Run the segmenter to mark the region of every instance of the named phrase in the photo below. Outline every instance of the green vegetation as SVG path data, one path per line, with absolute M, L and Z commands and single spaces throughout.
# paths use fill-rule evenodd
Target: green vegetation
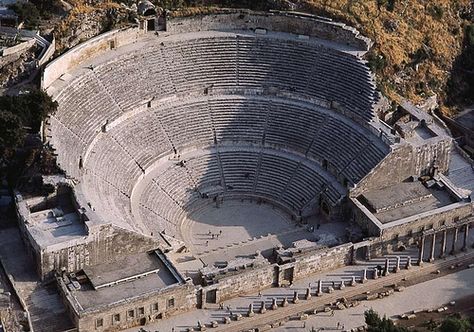
M 22 21 L 24 21 L 26 28 L 33 29 L 37 27 L 40 19 L 40 13 L 37 8 L 33 3 L 27 2 L 20 2 L 12 4 L 8 7 L 15 12 Z
M 464 44 L 462 52 L 456 59 L 453 65 L 452 73 L 447 85 L 447 92 L 449 97 L 448 102 L 450 106 L 459 105 L 471 105 L 474 101 L 474 24 L 466 25 L 464 36 Z
M 474 318 L 468 319 L 464 318 L 459 314 L 455 314 L 445 319 L 441 323 L 431 319 L 423 324 L 424 330 L 426 329 L 430 331 L 443 332 L 472 332 L 474 325 Z M 377 312 L 372 309 L 365 311 L 364 314 L 368 332 L 399 332 L 418 331 L 411 326 L 409 330 L 404 327 L 395 325 L 393 321 L 385 317 L 381 318 Z
M 432 5 L 434 6 L 429 7 L 429 12 L 432 17 L 438 20 L 440 20 L 442 19 L 444 14 L 444 9 L 440 6 L 436 5 Z
M 365 321 L 368 327 L 367 331 L 370 332 L 408 332 L 408 330 L 404 328 L 396 326 L 393 321 L 385 317 L 381 318 L 380 317 L 377 312 L 372 309 L 365 311 L 364 315 L 365 317 Z
M 471 328 L 471 324 L 468 319 L 464 319 L 459 316 L 452 316 L 454 317 L 450 317 L 443 321 L 439 329 L 440 332 L 467 332 L 471 331 L 470 326 Z
M 169 10 L 182 9 L 172 15 L 185 16 L 212 11 L 212 7 L 236 7 L 257 10 L 287 10 L 294 7 L 296 11 L 329 17 L 357 28 L 363 34 L 374 41 L 374 46 L 367 59 L 371 68 L 377 72 L 377 84 L 389 99 L 397 102 L 403 97 L 417 104 L 432 95 L 437 94 L 443 112 L 448 115 L 453 113 L 466 102 L 474 98 L 472 83 L 473 77 L 471 67 L 462 72 L 456 68 L 463 68 L 459 64 L 474 61 L 472 55 L 464 45 L 474 45 L 474 8 L 471 0 L 420 0 L 412 1 L 390 0 L 366 0 L 362 1 L 332 0 L 195 0 L 150 0 L 156 5 Z M 79 25 L 84 16 L 90 13 L 96 13 L 114 8 L 119 9 L 119 3 L 124 2 L 131 5 L 133 0 L 99 2 L 94 2 L 83 0 L 69 0 L 73 7 L 68 16 L 56 28 L 57 36 L 70 36 L 69 27 Z M 61 46 L 61 42 L 57 37 L 57 44 Z
M 59 8 L 59 4 L 58 0 L 32 0 L 28 2 L 16 2 L 8 7 L 15 12 L 19 16 L 20 20 L 25 21 L 25 27 L 29 29 L 33 29 L 37 28 L 41 19 L 47 19 L 51 18 L 51 14 Z
M 395 8 L 395 4 L 397 2 L 394 0 L 377 0 L 377 5 L 379 9 L 379 10 L 383 7 L 387 10 L 391 12 L 393 12 Z
M 42 160 L 48 160 L 49 165 L 51 161 L 50 155 L 37 148 L 23 148 L 25 138 L 28 133 L 34 134 L 38 133 L 42 122 L 49 114 L 53 114 L 57 108 L 57 103 L 52 101 L 50 97 L 43 91 L 39 90 L 35 90 L 26 94 L 15 96 L 0 96 L 0 178 L 7 176 L 10 184 L 13 185 L 24 169 L 31 166 L 40 156 Z

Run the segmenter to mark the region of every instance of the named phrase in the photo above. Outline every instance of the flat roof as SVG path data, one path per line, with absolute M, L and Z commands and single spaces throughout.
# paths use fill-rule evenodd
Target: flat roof
M 61 243 L 81 237 L 87 236 L 87 231 L 84 223 L 80 221 L 79 215 L 75 212 L 64 213 L 62 216 L 55 216 L 54 211 L 55 209 L 47 209 L 42 211 L 31 213 L 28 228 L 29 232 L 34 240 L 40 247 L 45 248 L 52 245 Z
M 456 203 L 456 200 L 445 190 L 428 189 L 432 195 L 427 198 L 420 200 L 415 200 L 411 202 L 389 210 L 382 211 L 378 213 L 374 213 L 374 216 L 383 224 L 409 217 L 436 209 Z M 392 193 L 391 188 L 387 188 L 385 195 L 389 195 Z
M 92 266 L 86 266 L 83 270 L 94 288 L 96 289 L 116 283 L 122 282 L 147 275 L 153 273 L 157 273 L 162 268 L 163 268 L 158 257 L 154 254 L 143 253 L 135 255 L 127 256 L 123 259 L 117 262 Z M 121 267 L 118 270 L 117 267 Z
M 86 268 L 83 270 L 89 280 L 81 284 L 81 289 L 70 292 L 84 310 L 93 309 L 103 305 L 107 305 L 111 304 L 166 288 L 173 285 L 180 285 L 179 281 L 170 269 L 155 252 L 129 255 L 112 263 L 98 265 Z M 111 285 L 94 289 L 93 282 L 97 285 L 104 285 L 106 281 Z M 144 271 L 149 273 L 139 277 L 137 276 Z M 129 278 L 135 276 L 137 278 Z
M 369 205 L 376 211 L 384 210 L 400 206 L 415 200 L 419 200 L 429 198 L 433 193 L 420 182 L 416 181 L 417 182 L 405 182 L 396 184 L 387 188 L 369 191 L 365 192 L 363 195 Z

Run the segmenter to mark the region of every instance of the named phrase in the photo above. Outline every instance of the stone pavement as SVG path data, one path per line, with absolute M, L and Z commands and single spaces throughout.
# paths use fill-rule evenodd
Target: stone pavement
M 178 316 L 170 317 L 163 321 L 148 325 L 145 330 L 152 331 L 172 331 L 173 327 L 175 332 L 184 331 L 191 327 L 196 327 L 198 320 L 204 324 L 208 324 L 213 321 L 218 321 L 221 329 L 227 327 L 221 324 L 224 317 L 229 316 L 230 311 L 234 314 L 241 314 L 246 317 L 250 302 L 254 304 L 254 310 L 257 312 L 261 305 L 263 299 L 268 310 L 272 302 L 273 298 L 276 298 L 279 306 L 286 297 L 290 302 L 295 290 L 298 291 L 300 298 L 303 298 L 307 288 L 311 286 L 311 292 L 314 297 L 318 287 L 318 281 L 322 279 L 322 286 L 325 293 L 334 283 L 334 288 L 339 289 L 341 281 L 345 282 L 346 289 L 353 289 L 350 285 L 354 276 L 358 284 L 363 277 L 364 273 L 364 269 L 367 270 L 366 275 L 369 280 L 373 278 L 373 270 L 377 266 L 384 268 L 385 262 L 385 257 L 389 258 L 389 266 L 391 272 L 395 267 L 397 254 L 400 256 L 400 266 L 403 271 L 407 262 L 409 256 L 413 265 L 417 260 L 418 248 L 410 248 L 402 253 L 396 253 L 379 258 L 374 259 L 369 262 L 362 262 L 358 265 L 344 267 L 297 281 L 291 288 L 272 288 L 262 291 L 262 297 L 257 294 L 247 295 L 243 295 L 239 297 L 225 302 L 224 305 L 224 310 L 220 310 L 217 305 L 212 305 L 213 307 L 206 309 L 195 310 Z M 139 330 L 137 328 L 125 330 L 130 332 Z M 420 268 L 412 266 L 412 271 Z M 335 295 L 342 291 L 336 290 Z
M 403 253 L 399 253 L 401 270 L 397 273 L 393 273 L 396 263 L 396 254 L 389 255 L 366 262 L 362 262 L 358 265 L 345 267 L 298 281 L 290 288 L 271 288 L 263 291 L 261 297 L 257 294 L 241 296 L 225 302 L 223 311 L 216 307 L 192 311 L 175 317 L 170 317 L 164 321 L 146 326 L 146 331 L 185 331 L 189 328 L 197 326 L 198 321 L 207 325 L 214 320 L 220 324 L 218 328 L 208 328 L 214 331 L 235 331 L 246 330 L 261 324 L 275 320 L 280 320 L 306 310 L 321 307 L 342 297 L 349 297 L 360 294 L 368 290 L 375 291 L 391 284 L 396 283 L 407 277 L 412 278 L 416 275 L 423 276 L 427 275 L 439 268 L 451 265 L 453 260 L 466 262 L 474 259 L 474 251 L 470 251 L 467 255 L 449 256 L 445 259 L 436 261 L 432 263 L 425 263 L 422 267 L 412 266 L 409 271 L 404 268 L 409 254 L 412 262 L 416 262 L 417 248 L 411 248 Z M 451 282 L 458 274 L 451 277 L 442 278 L 448 281 L 444 290 L 432 298 L 432 302 L 422 302 L 412 301 L 411 306 L 427 306 L 447 303 L 443 299 L 448 290 L 456 290 L 449 298 L 467 294 L 462 288 L 470 286 L 471 281 L 464 286 L 463 282 L 473 275 L 460 274 L 459 282 Z M 326 325 L 321 327 L 336 327 L 338 320 L 349 328 L 352 317 L 344 310 L 333 317 L 323 313 L 318 314 L 316 318 L 312 317 L 306 322 L 306 328 L 311 327 L 310 323 L 314 324 L 321 317 L 327 317 L 320 323 Z M 373 268 L 377 266 L 384 268 L 386 258 L 389 258 L 390 275 L 373 280 Z M 240 314 L 244 317 L 237 323 L 234 319 L 230 325 L 222 324 L 224 317 L 229 317 L 230 311 L 233 315 Z M 291 321 L 284 325 L 281 329 L 291 328 L 291 330 L 297 330 L 302 328 L 303 321 Z M 325 294 L 321 297 L 315 297 L 319 280 L 322 280 L 323 290 Z M 370 269 L 367 273 L 368 281 L 361 286 L 360 282 L 364 269 Z M 312 298 L 308 301 L 302 299 L 309 285 L 311 289 Z M 256 315 L 251 318 L 247 318 L 248 309 L 251 302 Z M 295 289 L 298 293 L 300 301 L 296 305 L 291 303 Z M 259 313 L 262 300 L 265 301 L 267 312 L 263 315 Z M 270 309 L 273 298 L 277 298 L 278 309 L 274 311 Z M 405 296 L 418 297 L 416 285 L 414 285 L 415 293 L 407 291 Z M 328 288 L 333 285 L 334 280 L 336 290 L 331 294 L 327 294 Z M 284 297 L 290 303 L 287 308 L 281 308 Z M 364 318 L 360 316 L 358 320 L 354 320 L 353 325 L 360 325 Z M 354 275 L 358 284 L 354 287 L 349 286 Z M 338 290 L 341 280 L 346 281 L 344 290 Z M 430 297 L 432 293 L 419 297 L 420 301 Z M 383 305 L 391 308 L 391 301 L 384 301 Z M 137 327 L 126 331 L 138 331 Z M 362 314 L 365 307 L 360 306 Z M 367 301 L 362 303 L 367 305 Z M 355 314 L 360 315 L 360 311 Z
M 301 321 L 289 321 L 284 326 L 274 330 L 279 332 L 286 331 L 311 331 L 312 326 L 317 331 L 322 328 L 325 331 L 342 331 L 342 325 L 347 330 L 364 325 L 364 311 L 372 308 L 382 316 L 393 317 L 415 310 L 430 309 L 436 309 L 449 302 L 469 295 L 474 294 L 474 269 L 472 268 L 455 273 L 408 287 L 402 292 L 393 294 L 389 300 L 385 299 L 378 299 L 370 302 L 366 301 L 362 302 L 359 306 L 339 311 L 334 311 L 334 317 L 327 313 L 320 313 L 310 316 L 305 323 L 305 329 Z M 336 329 L 339 321 L 341 329 Z
M 15 286 L 30 314 L 34 332 L 50 332 L 63 331 L 73 327 L 72 323 L 69 318 L 63 305 L 54 283 L 45 285 L 40 281 L 33 268 L 34 264 L 32 260 L 26 251 L 17 227 L 0 230 L 0 258 L 5 267 L 6 273 L 12 275 L 15 283 Z

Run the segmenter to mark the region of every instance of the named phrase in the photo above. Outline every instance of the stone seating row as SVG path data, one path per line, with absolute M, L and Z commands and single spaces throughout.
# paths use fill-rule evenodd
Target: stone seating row
M 231 34 L 231 37 L 204 38 L 170 42 L 155 46 L 142 52 L 138 51 L 114 62 L 110 62 L 97 68 L 97 75 L 121 106 L 125 100 L 148 99 L 168 94 L 170 90 L 163 89 L 163 82 L 167 82 L 171 89 L 175 87 L 176 91 L 184 93 L 212 86 L 217 88 L 274 86 L 286 90 L 309 95 L 330 101 L 338 101 L 348 109 L 356 111 L 363 118 L 368 119 L 373 116 L 371 108 L 375 97 L 375 89 L 367 66 L 357 57 L 308 43 L 289 40 L 257 38 L 248 36 L 238 38 Z M 115 73 L 111 68 L 119 68 Z

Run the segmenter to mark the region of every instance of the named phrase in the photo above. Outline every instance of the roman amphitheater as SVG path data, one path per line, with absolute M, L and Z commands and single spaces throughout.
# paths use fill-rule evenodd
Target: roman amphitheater
M 395 260 L 387 261 L 385 268 L 415 265 L 472 247 L 474 240 L 468 229 L 474 220 L 471 192 L 474 188 L 474 168 L 450 136 L 449 130 L 435 114 L 404 101 L 394 109 L 379 92 L 364 57 L 373 43 L 351 27 L 320 17 L 288 12 L 253 12 L 245 10 L 217 10 L 212 13 L 183 17 L 170 14 L 157 17 L 152 7 L 144 9 L 140 26 L 104 33 L 72 49 L 50 63 L 43 72 L 42 86 L 59 104 L 58 110 L 43 126 L 44 141 L 53 148 L 64 175 L 47 178 L 57 189 L 47 197 L 29 197 L 15 194 L 22 235 L 35 262 L 37 273 L 44 280 L 55 280 L 68 313 L 78 331 L 111 331 L 156 322 L 183 312 L 205 308 L 239 296 L 270 287 L 284 287 L 313 274 L 364 262 L 395 252 L 402 252 Z M 234 318 L 222 320 L 231 332 Z M 199 322 L 198 329 L 206 330 L 206 322 Z M 307 292 L 322 292 L 322 285 Z M 364 270 L 363 282 L 372 271 Z M 415 251 L 414 257 L 402 253 Z

